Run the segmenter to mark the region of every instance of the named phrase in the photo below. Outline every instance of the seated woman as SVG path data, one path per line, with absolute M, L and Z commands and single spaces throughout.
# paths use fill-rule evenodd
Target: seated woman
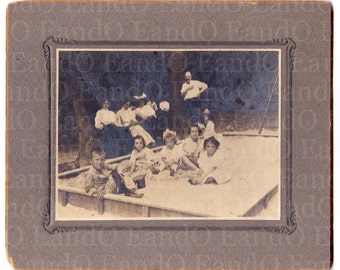
M 137 117 L 138 117 L 142 120 L 146 120 L 153 117 L 154 118 L 156 118 L 156 107 L 153 106 L 157 104 L 149 103 L 146 104 L 145 105 L 147 96 L 144 92 L 143 94 L 139 96 L 135 96 L 134 98 L 138 100 L 138 103 L 139 107 L 137 107 L 134 111 Z
M 207 138 L 204 142 L 204 149 L 205 151 L 201 153 L 198 160 L 199 168 L 199 172 L 187 172 L 189 178 L 188 182 L 192 185 L 213 183 L 220 184 L 228 182 L 231 180 L 231 174 L 222 164 L 224 157 L 222 153 L 218 150 L 220 143 L 214 136 Z
M 139 135 L 143 137 L 145 141 L 147 146 L 153 147 L 155 143 L 155 141 L 146 130 L 142 127 L 138 121 L 137 121 L 135 112 L 130 108 L 130 102 L 129 100 L 125 100 L 123 105 L 121 109 L 117 112 L 116 116 L 117 116 L 116 122 L 118 127 L 128 127 L 131 133 L 132 137 Z
M 94 121 L 95 126 L 97 135 L 100 137 L 100 141 L 101 145 L 100 148 L 106 152 L 106 158 L 113 158 L 117 156 L 115 149 L 117 149 L 116 145 L 117 141 L 116 130 L 116 115 L 113 111 L 109 110 L 110 104 L 109 100 L 105 99 L 101 109 L 97 111 Z
M 95 117 L 95 128 L 98 129 L 102 130 L 104 128 L 109 125 L 116 125 L 116 115 L 113 111 L 109 110 L 110 104 L 109 100 L 106 99 L 103 103 L 102 108 L 103 109 L 98 110 Z
M 135 112 L 137 121 L 140 121 L 142 127 L 154 138 L 156 138 L 155 129 L 157 121 L 157 119 L 156 112 L 157 108 L 155 103 L 150 101 L 146 104 L 147 97 L 145 93 L 141 95 L 133 97 L 138 100 L 138 106 L 137 108 L 133 110 Z

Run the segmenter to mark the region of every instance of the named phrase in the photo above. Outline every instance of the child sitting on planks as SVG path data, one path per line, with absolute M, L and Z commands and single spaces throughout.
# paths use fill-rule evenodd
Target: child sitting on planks
M 220 142 L 213 136 L 212 136 L 204 140 L 204 150 L 200 155 L 198 159 L 199 171 L 188 171 L 187 175 L 189 178 L 188 182 L 193 185 L 202 184 L 209 184 L 211 183 L 220 184 L 229 182 L 231 179 L 231 174 L 225 166 L 223 166 L 223 162 L 224 158 L 223 153 L 219 151 Z
M 123 178 L 128 182 L 126 184 L 128 189 L 132 182 L 144 180 L 145 176 L 153 170 L 155 158 L 153 151 L 146 147 L 144 136 L 138 135 L 133 138 L 133 150 L 132 150 L 129 162 L 128 167 L 123 174 Z
M 91 155 L 90 160 L 91 166 L 85 174 L 85 192 L 92 197 L 95 193 L 100 201 L 105 194 L 116 194 L 120 193 L 121 184 L 122 180 L 120 175 L 117 172 L 118 164 L 109 165 L 105 163 L 105 153 L 103 150 L 95 149 L 91 151 Z M 128 190 L 124 191 L 126 196 L 130 196 L 136 198 L 141 198 L 144 194 L 137 194 L 136 189 L 134 183 L 129 183 L 130 179 L 123 179 L 123 182 Z
M 199 171 L 199 166 L 197 162 L 200 153 L 202 149 L 202 140 L 200 139 L 201 131 L 198 125 L 199 124 L 194 124 L 189 127 L 188 132 L 189 130 L 189 137 L 182 141 L 182 156 L 180 162 L 180 166 L 182 169 L 189 170 Z
M 176 145 L 177 143 L 176 132 L 168 129 L 167 128 L 163 134 L 163 138 L 165 146 L 163 148 L 159 153 L 160 159 L 160 164 L 161 164 L 157 169 L 160 171 L 168 170 L 169 173 L 170 171 L 170 176 L 174 176 L 178 169 L 180 160 L 183 154 L 182 148 Z

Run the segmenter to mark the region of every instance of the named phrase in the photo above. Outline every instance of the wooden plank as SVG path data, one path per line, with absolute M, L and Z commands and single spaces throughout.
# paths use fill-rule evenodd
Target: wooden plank
M 70 199 L 70 204 L 92 210 L 95 208 L 98 212 L 98 214 L 103 215 L 105 211 L 114 215 L 130 217 L 212 217 L 215 215 L 210 215 L 205 211 L 201 211 L 197 208 L 196 211 L 190 211 L 182 209 L 178 205 L 174 205 L 166 207 L 160 203 L 160 204 L 147 202 L 141 199 L 132 198 L 124 195 L 108 194 L 104 195 L 104 200 L 99 200 L 94 196 L 90 196 L 81 189 L 72 187 L 72 188 L 63 187 L 59 191 L 59 195 L 66 194 Z M 241 217 L 251 217 L 256 216 L 264 207 L 265 209 L 267 203 L 278 190 L 278 186 L 276 186 L 258 200 L 256 204 L 251 206 L 244 214 L 240 214 Z M 234 208 L 230 204 L 231 209 Z M 209 208 L 207 209 L 209 213 Z
M 223 136 L 238 136 L 255 137 L 269 137 L 278 138 L 279 136 L 280 135 L 268 134 L 253 134 L 249 133 L 251 134 L 243 133 L 223 133 Z
M 58 174 L 58 178 L 64 178 L 71 177 L 80 173 L 88 170 L 91 166 L 92 165 L 87 165 L 89 166 L 86 166 L 72 170 Z M 130 158 L 130 155 L 126 155 L 124 156 L 119 157 L 112 159 L 108 159 L 105 161 L 109 164 L 117 163 Z M 161 146 L 151 149 L 155 152 L 157 152 L 161 150 L 164 146 Z
M 103 215 L 104 211 L 104 199 L 98 199 L 98 197 L 96 201 L 97 205 L 97 210 L 99 215 Z
M 142 209 L 142 216 L 145 217 L 150 217 L 150 213 L 149 208 L 148 206 L 143 206 Z
M 68 199 L 67 201 L 68 197 L 68 192 L 66 191 L 59 191 L 58 198 L 59 203 L 63 206 L 61 207 L 65 207 L 67 205 Z
M 155 204 L 151 204 L 136 198 L 132 198 L 127 196 L 115 194 L 108 194 L 104 195 L 104 199 L 99 203 L 96 196 L 90 196 L 81 189 L 72 187 L 68 189 L 64 186 L 59 190 L 59 194 L 66 193 L 65 190 L 67 190 L 69 201 L 69 203 L 75 206 L 82 207 L 86 209 L 92 210 L 96 209 L 101 216 L 106 210 L 112 214 L 133 217 L 135 216 L 140 217 L 150 217 L 150 209 L 157 209 L 158 212 L 171 213 L 170 216 L 180 217 L 183 216 L 188 216 L 192 217 L 197 216 L 207 216 L 197 212 L 193 212 L 182 210 L 176 208 L 159 206 Z M 162 216 L 169 216 L 168 214 Z
M 244 217 L 253 217 L 260 213 L 263 209 L 266 209 L 270 200 L 278 191 L 278 185 L 271 190 L 263 197 L 252 207 L 245 213 L 241 216 Z

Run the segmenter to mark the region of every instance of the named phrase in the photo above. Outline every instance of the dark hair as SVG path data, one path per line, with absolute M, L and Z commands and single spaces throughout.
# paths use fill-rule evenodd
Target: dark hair
M 210 137 L 204 140 L 204 149 L 206 149 L 206 147 L 207 143 L 212 142 L 216 147 L 216 149 L 218 149 L 220 145 L 220 142 L 213 136 Z
M 143 143 L 143 148 L 147 147 L 146 146 L 145 139 L 144 140 L 143 136 L 139 135 L 135 135 L 137 136 L 133 137 L 133 145 L 134 145 L 136 140 L 139 139 L 141 139 Z
M 166 141 L 166 139 L 172 139 L 176 145 L 177 143 L 177 139 L 175 135 L 169 133 L 165 135 L 163 139 L 164 145 Z
M 94 154 L 97 155 L 105 155 L 105 151 L 100 149 L 101 148 L 95 148 L 91 150 L 90 153 L 89 158 L 92 159 Z
M 142 102 L 144 106 L 146 103 L 146 99 L 139 99 L 138 102 L 138 104 L 139 106 Z
M 128 101 L 131 105 L 131 100 L 129 98 L 125 98 L 122 105 L 125 105 Z
M 205 113 L 201 114 L 204 115 L 202 116 L 207 115 L 209 120 L 213 120 L 214 119 L 214 115 L 213 114 L 209 112 L 210 113 Z
M 202 130 L 200 129 L 198 124 L 196 123 L 192 124 L 191 124 L 188 129 L 188 133 L 190 136 L 191 130 L 192 128 L 196 127 L 197 128 L 199 132 L 199 136 L 203 135 L 202 134 Z

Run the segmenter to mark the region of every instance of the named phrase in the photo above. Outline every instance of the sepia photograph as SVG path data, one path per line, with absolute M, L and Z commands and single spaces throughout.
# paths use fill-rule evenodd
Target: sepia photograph
M 334 239 L 334 165 L 334 81 L 334 7 L 330 1 L 154 1 L 70 1 L 22 1 L 10 3 L 6 9 L 6 92 L 6 131 L 5 195 L 5 256 L 13 269 L 320 269 L 333 267 Z
M 153 48 L 131 49 L 61 48 L 56 51 L 56 142 L 56 220 L 172 219 L 170 218 L 281 220 L 281 51 L 277 49 L 258 48 L 242 49 L 234 48 L 224 49 L 181 49 Z

